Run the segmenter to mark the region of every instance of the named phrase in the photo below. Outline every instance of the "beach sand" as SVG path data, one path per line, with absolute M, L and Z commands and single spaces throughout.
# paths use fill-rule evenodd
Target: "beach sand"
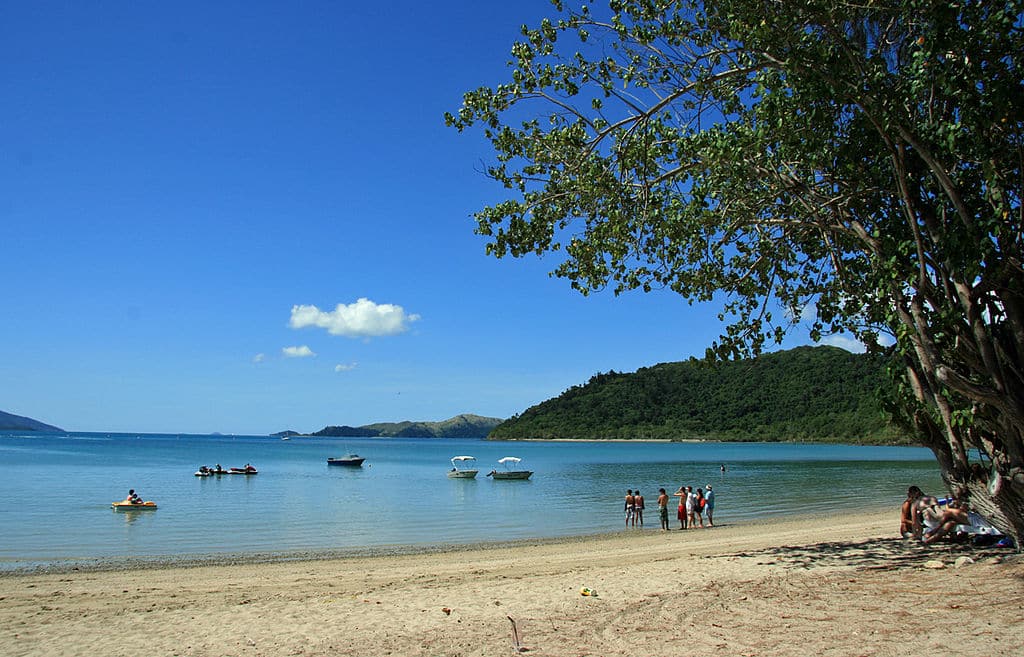
M 656 512 L 646 529 L 605 536 L 407 555 L 288 562 L 0 575 L 0 656 L 282 656 L 359 655 L 488 656 L 515 653 L 513 618 L 522 654 L 553 657 L 711 655 L 735 656 L 1024 655 L 1024 560 L 1011 551 L 942 545 L 925 547 L 894 538 L 898 513 L 892 511 L 658 532 Z M 580 595 L 584 586 L 597 591 L 596 598 Z M 954 568 L 961 555 L 975 562 Z

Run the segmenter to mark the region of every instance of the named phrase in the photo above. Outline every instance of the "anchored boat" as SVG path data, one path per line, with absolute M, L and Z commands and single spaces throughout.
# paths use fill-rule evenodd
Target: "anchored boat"
M 327 460 L 328 465 L 336 465 L 354 467 L 361 467 L 366 458 L 353 453 L 349 453 L 341 457 L 329 457 Z
M 499 459 L 498 463 L 505 468 L 502 470 L 492 470 L 487 476 L 491 477 L 496 480 L 524 480 L 529 479 L 533 471 L 518 468 L 522 460 L 517 457 L 508 456 Z
M 475 478 L 479 471 L 475 466 L 476 457 L 468 456 L 456 456 L 451 459 L 452 468 L 447 474 L 448 478 L 471 479 Z

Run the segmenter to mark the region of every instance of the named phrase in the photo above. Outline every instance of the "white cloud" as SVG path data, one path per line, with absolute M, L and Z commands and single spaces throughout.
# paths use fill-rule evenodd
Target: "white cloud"
M 407 314 L 401 306 L 390 304 L 377 304 L 365 298 L 361 298 L 349 305 L 339 304 L 331 312 L 320 310 L 316 305 L 296 305 L 292 307 L 289 325 L 296 329 L 313 326 L 326 329 L 330 334 L 356 338 L 399 334 L 408 330 L 410 324 L 420 319 L 418 314 Z
M 285 357 L 296 358 L 312 357 L 316 355 L 308 346 L 304 345 L 300 346 L 283 347 L 282 352 Z
M 864 344 L 854 338 L 844 335 L 830 335 L 823 337 L 820 341 L 821 344 L 833 346 L 841 348 L 852 353 L 863 353 L 867 350 Z
M 339 364 L 334 367 L 335 372 L 344 372 L 353 370 L 358 366 L 355 362 L 347 364 Z
M 266 357 L 264 353 L 258 353 L 253 357 L 252 362 L 255 363 L 262 363 L 265 359 Z

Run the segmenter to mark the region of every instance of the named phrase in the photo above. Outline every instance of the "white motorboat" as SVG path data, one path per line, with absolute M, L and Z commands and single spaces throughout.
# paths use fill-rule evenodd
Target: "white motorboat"
M 449 478 L 470 479 L 475 478 L 479 471 L 475 466 L 476 457 L 468 456 L 456 456 L 451 459 L 452 469 L 448 471 L 447 475 Z
M 502 458 L 497 462 L 505 468 L 502 470 L 493 470 L 487 475 L 496 480 L 528 480 L 533 473 L 533 471 L 522 469 L 518 468 L 522 460 L 517 457 L 507 456 Z

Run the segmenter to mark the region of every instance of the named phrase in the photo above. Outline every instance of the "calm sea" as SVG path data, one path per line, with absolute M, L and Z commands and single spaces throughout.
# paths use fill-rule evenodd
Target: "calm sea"
M 717 494 L 716 521 L 721 524 L 768 517 L 892 506 L 895 511 L 910 483 L 938 492 L 942 484 L 930 451 L 916 448 L 748 443 L 638 443 L 494 442 L 448 439 L 327 439 L 232 436 L 92 434 L 44 435 L 0 434 L 0 571 L 126 557 L 159 559 L 232 554 L 300 555 L 320 551 L 366 551 L 590 534 L 623 530 L 622 501 L 626 488 L 641 489 L 647 501 L 646 531 L 657 531 L 657 488 L 673 492 L 681 485 L 712 485 Z M 530 481 L 495 481 L 484 476 L 502 456 L 518 456 L 535 474 Z M 160 504 L 155 512 L 114 512 L 109 503 L 123 498 L 130 487 Z M 476 480 L 454 480 L 445 476 L 454 455 L 475 455 L 481 472 Z M 248 461 L 259 469 L 258 476 L 194 477 L 200 464 L 242 467 Z M 325 459 L 352 451 L 366 457 L 363 468 L 328 466 Z

